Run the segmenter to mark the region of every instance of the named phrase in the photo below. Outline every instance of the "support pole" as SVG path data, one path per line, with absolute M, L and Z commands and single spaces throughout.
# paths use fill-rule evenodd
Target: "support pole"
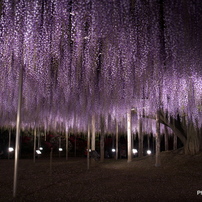
M 36 127 L 34 130 L 34 142 L 33 155 L 33 161 L 35 164 L 36 152 L 36 138 L 37 134 L 36 133 Z
M 133 151 L 134 147 L 134 135 L 132 132 L 131 139 L 132 144 L 131 142 L 132 145 L 133 146 L 131 146 Z
M 174 137 L 173 142 L 173 150 L 177 150 L 177 137 L 174 133 L 173 136 L 174 136 L 173 139 Z
M 156 142 L 155 139 L 154 134 L 152 134 L 152 143 L 153 149 L 153 153 L 155 153 L 155 149 L 156 147 L 155 144 L 156 146 Z
M 165 132 L 164 137 L 165 147 L 165 151 L 168 151 L 168 130 L 166 126 L 165 127 Z
M 68 133 L 67 130 L 65 136 L 66 134 L 66 160 L 68 160 Z
M 89 155 L 90 145 L 90 127 L 88 123 L 88 131 L 87 144 L 87 170 L 89 170 L 89 161 L 90 153 Z
M 139 146 L 138 151 L 139 149 L 138 153 L 138 157 L 142 157 L 143 155 L 143 140 L 142 125 L 142 120 L 140 117 L 139 122 L 139 127 L 138 140 Z
M 61 136 L 59 136 L 59 157 L 60 159 L 61 151 L 60 152 L 61 145 Z
M 45 139 L 44 140 L 46 141 L 46 128 L 44 131 L 44 137 Z
M 8 149 L 8 159 L 10 159 L 10 153 L 9 149 L 11 145 L 11 129 L 9 129 L 9 136 Z
M 101 117 L 101 127 L 100 142 L 100 161 L 103 162 L 104 162 L 104 117 Z
M 116 120 L 116 160 L 118 160 L 118 139 L 119 141 L 118 132 L 118 122 Z
M 20 130 L 21 114 L 21 110 L 22 98 L 22 94 L 23 78 L 23 68 L 21 68 L 19 76 L 19 83 L 18 100 L 17 116 L 16 125 L 16 135 L 15 150 L 15 154 L 14 171 L 14 175 L 13 192 L 13 197 L 16 197 L 17 190 L 18 170 L 19 152 L 19 150 L 20 144 L 19 146 L 20 140 Z
M 134 148 L 134 135 L 132 131 L 133 131 L 133 122 L 134 118 L 133 120 L 134 115 L 133 117 L 134 112 L 133 114 L 134 111 L 132 107 L 131 112 L 131 141 L 132 143 L 131 144 L 132 152 Z M 132 158 L 133 156 L 133 152 L 132 153 Z
M 76 158 L 76 149 L 77 141 L 77 137 L 78 136 L 74 135 L 75 136 L 75 140 L 74 144 L 75 142 L 74 149 L 74 155 Z
M 53 152 L 53 148 L 51 146 L 50 157 L 50 177 L 52 174 L 52 160 Z
M 38 149 L 39 149 L 41 145 L 40 138 L 40 131 L 38 129 Z
M 147 142 L 148 150 L 150 150 L 150 135 L 148 133 L 147 138 Z
M 128 154 L 128 160 L 127 161 L 128 163 L 132 161 L 132 150 L 131 145 L 132 147 L 131 142 L 131 111 L 130 111 L 128 112 L 127 113 L 127 140 Z
M 159 112 L 157 112 L 156 117 L 156 161 L 155 166 L 157 167 L 161 165 L 160 162 L 160 123 L 159 116 Z
M 92 126 L 91 124 L 92 130 L 91 145 L 91 165 L 94 165 L 95 163 L 96 157 L 94 156 L 95 152 L 95 117 L 93 114 L 92 119 L 92 123 L 91 121 Z
M 94 151 L 95 149 L 95 117 L 93 114 L 92 119 L 92 137 L 91 146 L 91 150 Z

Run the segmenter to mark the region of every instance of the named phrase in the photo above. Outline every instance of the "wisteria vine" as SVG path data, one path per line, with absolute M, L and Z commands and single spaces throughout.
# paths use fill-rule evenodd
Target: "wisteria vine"
M 67 128 L 74 128 L 81 131 L 86 130 L 90 117 L 95 114 L 99 123 L 99 117 L 104 116 L 107 122 L 109 114 L 113 121 L 123 122 L 127 111 L 135 108 L 138 118 L 144 114 L 152 117 L 160 109 L 172 116 L 186 116 L 187 121 L 197 121 L 198 125 L 202 124 L 202 21 L 202 1 L 166 0 L 162 1 L 152 0 L 104 0 L 100 1 L 94 0 L 20 0 L 16 1 L 10 0 L 2 0 L 0 8 L 0 111 L 1 115 L 0 126 L 15 126 L 16 114 L 17 110 L 18 78 L 20 68 L 24 69 L 23 85 L 22 126 L 33 127 L 38 126 L 48 128 L 57 129 L 62 127 Z M 146 128 L 151 129 L 148 123 Z

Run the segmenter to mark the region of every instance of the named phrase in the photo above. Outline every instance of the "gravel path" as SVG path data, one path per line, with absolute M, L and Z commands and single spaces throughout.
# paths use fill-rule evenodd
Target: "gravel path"
M 0 202 L 15 201 L 29 202 L 33 201 L 37 202 L 68 201 L 72 202 L 81 201 L 101 201 L 105 202 L 110 201 L 160 201 L 202 201 L 202 195 L 197 195 L 197 190 L 202 190 L 202 153 L 195 156 L 190 156 L 179 154 L 172 152 L 161 152 L 161 167 L 155 167 L 155 156 L 144 157 L 139 159 L 135 158 L 131 163 L 127 163 L 127 159 L 122 159 L 117 161 L 113 159 L 106 159 L 104 163 L 91 161 L 90 170 L 87 170 L 86 158 L 69 158 L 67 162 L 64 158 L 53 158 L 52 169 L 52 173 L 50 173 L 50 163 L 48 158 L 37 159 L 35 164 L 31 159 L 23 159 L 19 161 L 18 187 L 17 192 L 17 197 L 13 200 L 13 176 L 14 160 L 0 159 Z

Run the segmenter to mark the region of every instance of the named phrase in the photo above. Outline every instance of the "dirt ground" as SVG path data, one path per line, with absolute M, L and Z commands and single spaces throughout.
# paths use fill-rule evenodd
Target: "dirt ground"
M 107 159 L 102 163 L 91 160 L 90 169 L 87 171 L 87 162 L 86 158 L 76 157 L 70 157 L 66 162 L 65 158 L 54 157 L 51 170 L 49 157 L 37 159 L 35 163 L 30 159 L 21 159 L 19 162 L 18 183 L 17 196 L 13 200 L 13 182 L 14 160 L 0 159 L 0 202 L 15 201 L 34 202 L 68 201 L 72 202 L 83 201 L 101 201 L 105 202 L 110 201 L 152 201 L 179 201 L 202 201 L 202 195 L 197 195 L 197 191 L 202 189 L 202 153 L 195 156 L 191 156 L 180 154 L 177 152 L 169 151 L 161 153 L 161 167 L 155 167 L 155 156 L 151 156 L 140 158 L 134 158 L 131 163 L 127 163 L 127 159 L 120 159 L 116 161 L 115 159 Z

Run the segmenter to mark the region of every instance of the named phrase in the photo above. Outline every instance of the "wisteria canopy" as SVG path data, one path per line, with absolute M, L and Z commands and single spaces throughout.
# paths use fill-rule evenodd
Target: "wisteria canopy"
M 18 86 L 20 69 L 23 68 L 22 119 L 22 127 L 40 127 L 56 129 L 61 128 L 74 128 L 80 131 L 86 131 L 89 120 L 94 115 L 97 119 L 98 125 L 102 115 L 108 123 L 115 120 L 124 125 L 127 111 L 134 109 L 137 117 L 146 116 L 154 116 L 159 109 L 173 117 L 180 116 L 201 126 L 202 122 L 202 0 L 196 0 L 0 0 L 0 111 L 1 115 L 0 126 L 15 127 L 18 102 Z

